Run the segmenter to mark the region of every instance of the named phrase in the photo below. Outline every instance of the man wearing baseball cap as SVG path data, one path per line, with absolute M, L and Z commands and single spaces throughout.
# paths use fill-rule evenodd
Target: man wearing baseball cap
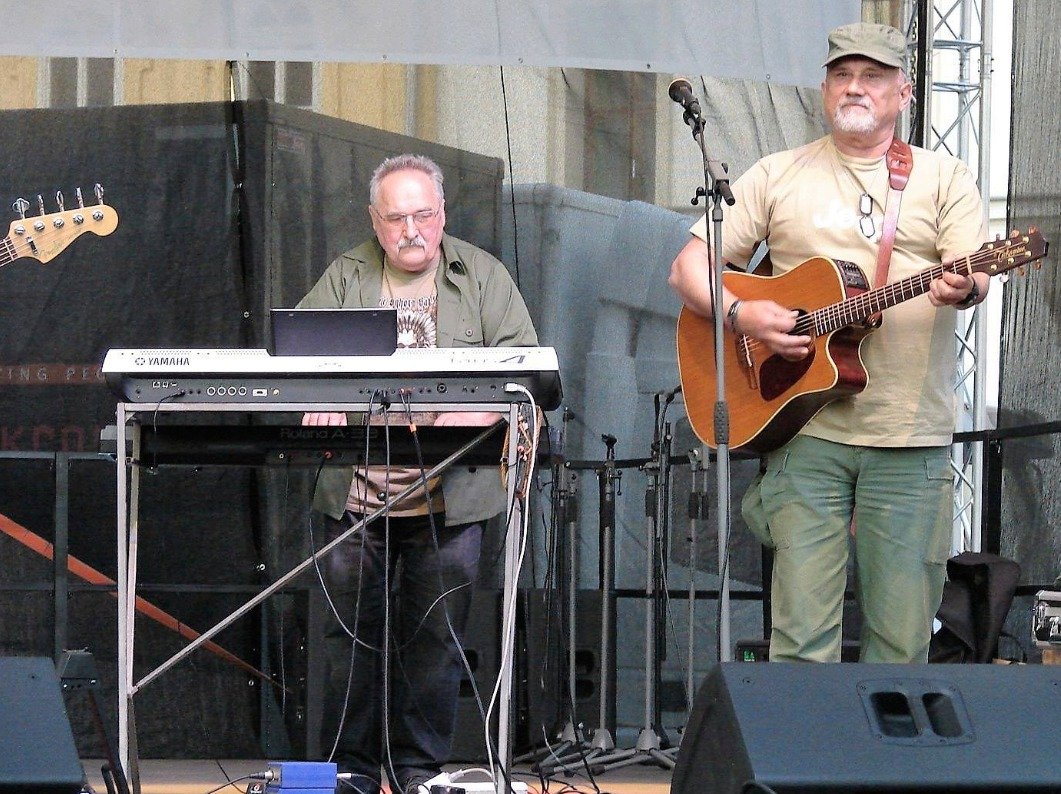
M 932 621 L 941 600 L 952 527 L 952 479 L 948 451 L 954 427 L 955 333 L 957 311 L 984 300 L 989 278 L 946 273 L 931 281 L 927 293 L 907 299 L 883 313 L 882 323 L 851 353 L 869 375 L 863 391 L 831 401 L 798 428 L 788 442 L 765 455 L 763 472 L 744 497 L 743 514 L 750 528 L 773 549 L 771 660 L 840 661 L 842 617 L 850 551 L 854 550 L 855 591 L 861 611 L 860 659 L 869 662 L 926 662 Z M 986 237 L 983 207 L 972 175 L 960 160 L 896 141 L 896 121 L 911 99 L 906 42 L 900 30 L 880 24 L 858 23 L 838 27 L 829 34 L 821 101 L 830 134 L 802 147 L 763 157 L 732 185 L 737 204 L 727 210 L 721 237 L 726 262 L 745 267 L 760 241 L 768 242 L 773 276 L 787 274 L 813 310 L 817 284 L 798 266 L 814 256 L 835 260 L 846 283 L 857 276 L 869 287 L 905 279 L 976 250 Z M 806 322 L 797 329 L 800 299 L 746 299 L 724 288 L 727 331 L 788 361 L 809 363 L 833 352 L 824 340 L 809 335 Z M 704 218 L 672 265 L 670 283 L 691 312 L 711 317 L 710 255 Z

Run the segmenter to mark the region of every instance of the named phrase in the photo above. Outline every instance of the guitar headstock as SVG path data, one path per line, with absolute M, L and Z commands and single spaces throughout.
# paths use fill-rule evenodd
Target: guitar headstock
M 975 272 L 985 272 L 991 275 L 999 274 L 1034 262 L 1039 267 L 1038 261 L 1044 258 L 1048 251 L 1048 243 L 1042 236 L 1039 230 L 1031 226 L 1027 232 L 1015 230 L 1006 238 L 986 243 L 974 254 L 970 257 L 971 270 Z
M 118 224 L 118 216 L 113 207 L 102 203 L 102 188 L 96 185 L 96 194 L 100 202 L 86 207 L 81 198 L 81 190 L 77 190 L 78 208 L 66 210 L 61 193 L 55 194 L 59 212 L 45 214 L 43 197 L 37 197 L 40 214 L 27 216 L 26 211 L 30 205 L 24 198 L 17 199 L 12 206 L 21 217 L 11 223 L 7 237 L 0 245 L 0 255 L 7 254 L 10 261 L 24 257 L 31 257 L 43 263 L 48 262 L 64 250 L 78 237 L 88 231 L 103 237 L 113 232 Z

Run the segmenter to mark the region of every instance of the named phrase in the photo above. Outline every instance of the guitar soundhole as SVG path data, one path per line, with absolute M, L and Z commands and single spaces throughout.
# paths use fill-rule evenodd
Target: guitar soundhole
M 815 355 L 815 347 L 811 346 L 808 356 L 798 361 L 789 361 L 776 354 L 771 356 L 764 361 L 760 370 L 760 394 L 765 401 L 771 401 L 783 394 L 805 375 L 812 365 Z

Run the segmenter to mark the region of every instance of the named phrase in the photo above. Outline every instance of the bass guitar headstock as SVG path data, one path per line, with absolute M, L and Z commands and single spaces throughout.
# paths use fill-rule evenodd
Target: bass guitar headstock
M 77 208 L 66 210 L 62 192 L 56 192 L 57 212 L 46 213 L 43 196 L 37 195 L 38 215 L 26 215 L 32 204 L 21 197 L 12 204 L 12 208 L 20 217 L 11 223 L 7 237 L 0 244 L 0 254 L 6 262 L 25 257 L 33 258 L 43 263 L 48 262 L 64 250 L 78 237 L 87 232 L 102 236 L 111 234 L 118 226 L 118 216 L 114 208 L 103 203 L 103 188 L 97 184 L 94 189 L 98 203 L 89 206 L 85 205 L 80 187 L 76 190 Z

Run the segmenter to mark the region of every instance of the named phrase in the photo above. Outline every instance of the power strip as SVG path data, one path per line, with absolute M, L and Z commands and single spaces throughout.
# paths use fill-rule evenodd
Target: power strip
M 436 783 L 435 785 L 447 786 L 451 789 L 458 790 L 462 790 L 467 794 L 496 794 L 497 790 L 496 784 L 490 781 L 480 780 L 472 781 L 455 780 L 448 783 L 440 784 Z M 504 787 L 505 794 L 512 792 L 516 794 L 528 794 L 529 790 L 527 784 L 521 781 L 515 781 L 510 784 L 512 785 Z
M 448 784 L 453 788 L 463 789 L 466 794 L 496 794 L 497 790 L 496 785 L 489 781 L 455 781 Z M 517 794 L 528 794 L 528 789 L 527 784 L 523 782 L 513 782 L 511 785 L 504 788 L 505 793 L 514 792 Z

